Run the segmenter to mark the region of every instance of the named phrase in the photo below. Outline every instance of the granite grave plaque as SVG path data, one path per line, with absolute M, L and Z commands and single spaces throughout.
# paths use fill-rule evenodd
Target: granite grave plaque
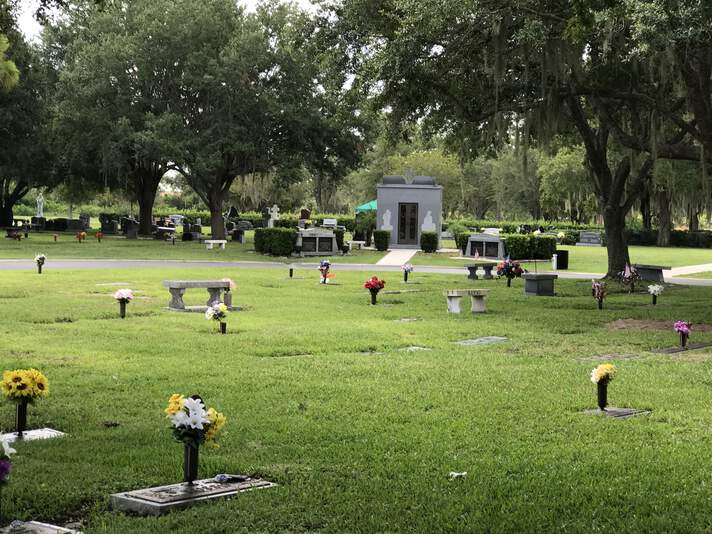
M 277 485 L 269 481 L 241 476 L 232 476 L 227 482 L 219 482 L 213 479 L 196 480 L 193 484 L 181 483 L 114 494 L 110 495 L 110 503 L 112 508 L 119 511 L 130 512 L 142 515 L 158 515 L 176 509 L 186 508 L 196 504 L 218 498 L 233 496 L 251 490 L 269 488 Z
M 49 428 L 37 429 L 24 431 L 21 438 L 18 438 L 18 434 L 15 432 L 0 434 L 0 438 L 9 443 L 12 443 L 18 441 L 29 441 L 47 439 L 57 438 L 65 436 L 63 432 Z

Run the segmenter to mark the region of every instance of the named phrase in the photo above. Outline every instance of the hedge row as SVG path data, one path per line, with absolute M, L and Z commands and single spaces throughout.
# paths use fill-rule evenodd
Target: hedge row
M 421 232 L 420 242 L 421 250 L 426 253 L 434 253 L 438 250 L 439 237 L 436 232 Z
M 554 231 L 570 230 L 581 231 L 603 231 L 603 225 L 585 224 L 579 224 L 561 221 L 537 221 L 533 220 L 513 221 L 480 220 L 466 217 L 464 218 L 447 219 L 443 225 L 443 231 L 452 225 L 464 226 L 468 228 L 475 228 L 480 229 L 493 227 L 502 229 L 502 233 L 517 233 L 517 229 L 521 226 L 528 225 L 534 230 L 540 227 Z
M 708 231 L 702 231 L 692 232 L 675 230 L 670 233 L 670 245 L 680 247 L 703 248 L 712 248 L 712 232 Z M 653 246 L 657 244 L 658 231 L 652 230 L 650 231 L 628 231 L 628 243 L 631 245 Z
M 255 229 L 254 244 L 256 252 L 264 254 L 268 254 L 276 256 L 287 256 L 291 255 L 297 240 L 297 231 L 294 229 L 280 228 L 260 228 Z
M 525 235 L 521 234 L 506 234 L 502 236 L 505 240 L 506 251 L 510 258 L 515 260 L 534 259 L 551 259 L 552 255 L 556 252 L 556 238 L 552 236 L 529 234 Z

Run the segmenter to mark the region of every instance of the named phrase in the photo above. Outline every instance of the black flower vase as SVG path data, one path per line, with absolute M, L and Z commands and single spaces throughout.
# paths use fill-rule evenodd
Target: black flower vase
M 185 443 L 184 446 L 184 457 L 183 461 L 184 481 L 185 483 L 192 484 L 198 477 L 199 447 L 197 444 L 193 445 Z
M 652 304 L 655 305 L 657 304 L 657 295 L 652 295 Z
M 507 278 L 507 287 L 511 287 L 511 284 L 512 278 L 508 277 Z
M 370 289 L 371 297 L 371 303 L 372 305 L 376 305 L 377 301 L 377 297 L 378 291 L 377 289 Z
M 601 310 L 603 309 L 603 299 L 598 299 L 598 309 Z
M 408 271 L 404 271 L 404 282 L 407 283 L 408 281 Z
M 598 406 L 600 410 L 605 411 L 608 403 L 607 400 L 607 395 L 608 379 L 601 379 L 597 384 L 597 394 Z
M 38 274 L 42 274 L 42 263 L 37 262 L 37 268 Z
M 124 319 L 126 315 L 126 301 L 121 300 L 120 302 L 119 300 L 120 310 L 120 318 Z
M 225 322 L 220 322 L 220 333 L 222 334 L 226 334 L 227 327 L 227 323 Z
M 680 332 L 680 346 L 682 349 L 686 349 L 687 344 L 688 334 L 684 333 L 685 332 Z
M 290 279 L 293 278 L 293 268 L 289 268 L 289 277 Z
M 23 398 L 16 406 L 16 430 L 18 437 L 22 437 L 27 428 L 27 409 L 29 401 L 27 398 Z

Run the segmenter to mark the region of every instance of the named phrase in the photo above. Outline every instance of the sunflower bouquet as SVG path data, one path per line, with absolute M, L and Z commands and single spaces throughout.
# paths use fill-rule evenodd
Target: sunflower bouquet
M 49 395 L 49 382 L 45 375 L 36 369 L 31 369 L 19 369 L 11 371 L 4 371 L 2 379 L 0 382 L 0 389 L 5 397 L 10 400 L 16 402 L 32 402 L 36 399 Z
M 49 393 L 49 382 L 45 375 L 36 369 L 20 369 L 12 371 L 4 371 L 2 379 L 0 382 L 0 390 L 7 399 L 16 403 L 16 432 L 20 438 L 27 427 L 27 410 L 28 404 L 39 398 L 46 397 Z
M 197 478 L 198 466 L 198 453 L 200 445 L 205 444 L 209 447 L 214 448 L 218 446 L 216 440 L 226 423 L 226 417 L 211 407 L 207 409 L 201 397 L 195 395 L 187 398 L 180 394 L 173 394 L 168 401 L 168 405 L 164 411 L 171 423 L 171 429 L 175 440 L 184 444 L 184 482 L 191 483 Z

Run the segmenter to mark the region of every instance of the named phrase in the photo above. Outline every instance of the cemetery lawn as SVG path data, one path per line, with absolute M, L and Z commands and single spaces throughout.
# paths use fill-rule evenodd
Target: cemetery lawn
M 462 277 L 414 273 L 408 286 L 395 273 L 385 273 L 386 291 L 408 289 L 401 294 L 379 294 L 379 305 L 370 307 L 363 274 L 338 272 L 331 286 L 318 285 L 316 273 L 301 273 L 292 281 L 279 271 L 228 270 L 219 274 L 237 281 L 234 303 L 245 308 L 230 315 L 227 336 L 201 315 L 165 311 L 168 297 L 162 278 L 215 278 L 215 270 L 153 270 L 2 272 L 0 278 L 0 361 L 3 369 L 37 367 L 50 378 L 50 396 L 30 407 L 29 426 L 55 428 L 69 433 L 66 438 L 18 444 L 10 483 L 1 491 L 4 517 L 60 523 L 82 521 L 85 533 L 296 532 L 318 530 L 329 532 L 471 532 L 710 531 L 711 427 L 712 350 L 698 350 L 670 356 L 649 352 L 678 342 L 673 330 L 614 330 L 606 324 L 617 319 L 686 320 L 710 324 L 712 288 L 668 287 L 654 308 L 648 295 L 612 293 L 600 312 L 590 296 L 590 281 L 558 281 L 556 298 L 525 298 L 520 278 L 508 290 L 503 280 L 471 282 Z M 109 511 L 108 494 L 180 481 L 182 449 L 172 438 L 163 411 L 169 395 L 197 393 L 229 418 L 219 450 L 201 450 L 201 476 L 240 472 L 268 478 L 280 486 L 157 518 L 139 518 Z M 609 388 L 610 405 L 653 410 L 651 415 L 621 421 L 579 413 L 595 406 L 595 388 L 588 375 L 604 354 L 630 355 L 613 359 L 620 372 Z M 487 315 L 447 315 L 443 288 L 491 287 Z M 123 286 L 137 291 L 126 320 L 117 319 L 118 306 L 110 294 Z M 453 342 L 482 336 L 507 336 L 508 342 L 486 346 L 460 346 Z M 1 402 L 0 428 L 8 430 L 13 426 L 13 404 Z M 189 305 L 204 302 L 207 292 L 189 289 L 184 298 Z M 691 343 L 712 342 L 712 335 L 693 328 Z M 448 481 L 449 472 L 468 472 L 465 478 Z
M 254 251 L 253 232 L 248 232 L 246 244 L 228 241 L 225 251 L 217 247 L 212 250 L 206 250 L 206 245 L 195 242 L 183 242 L 176 240 L 175 245 L 168 242 L 151 239 L 128 240 L 123 237 L 109 236 L 103 238 L 100 244 L 92 233 L 87 238 L 85 242 L 79 243 L 72 234 L 61 234 L 57 242 L 53 242 L 52 233 L 32 233 L 29 238 L 19 242 L 0 237 L 0 259 L 32 259 L 39 252 L 46 254 L 50 263 L 52 259 L 145 259 L 229 261 L 301 262 L 318 263 L 319 258 L 310 257 L 302 258 L 275 257 L 258 254 Z M 348 257 L 335 254 L 330 258 L 333 263 L 375 263 L 386 254 L 372 250 L 354 250 Z
M 669 247 L 630 246 L 629 251 L 632 263 L 649 264 L 676 267 L 712 263 L 712 249 Z M 591 247 L 559 246 L 559 249 L 569 250 L 569 271 L 592 273 L 605 273 L 607 269 L 607 253 L 605 247 Z M 415 265 L 450 266 L 462 266 L 473 261 L 462 259 L 452 259 L 458 255 L 456 252 L 431 254 L 418 253 L 411 263 Z M 540 260 L 539 265 L 540 270 L 551 270 L 551 261 Z M 525 265 L 529 270 L 534 270 L 533 264 Z

